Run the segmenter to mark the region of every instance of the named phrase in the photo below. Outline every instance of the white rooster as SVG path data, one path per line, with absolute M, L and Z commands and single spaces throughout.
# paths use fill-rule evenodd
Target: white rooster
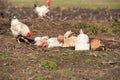
M 88 35 L 83 33 L 83 32 L 81 28 L 80 33 L 77 38 L 77 42 L 75 46 L 75 50 L 90 50 L 89 38 Z
M 20 44 L 19 38 L 23 36 L 24 37 L 28 37 L 32 36 L 32 32 L 30 28 L 25 24 L 24 24 L 21 22 L 14 16 L 13 20 L 12 18 L 11 21 L 11 28 L 10 29 L 14 37 L 16 37 L 17 40 Z
M 46 5 L 40 6 L 40 7 L 35 4 L 34 3 L 35 13 L 40 17 L 46 16 L 46 15 L 50 10 L 49 11 L 50 4 L 50 0 L 46 0 Z

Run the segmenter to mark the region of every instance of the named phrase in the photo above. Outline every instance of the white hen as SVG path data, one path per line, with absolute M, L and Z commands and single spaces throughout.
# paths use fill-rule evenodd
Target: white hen
M 34 45 L 39 46 L 43 46 L 44 48 L 47 44 L 48 36 L 45 36 L 41 37 L 35 37 L 34 40 L 35 41 Z
M 50 4 L 50 0 L 46 0 L 46 5 L 45 5 L 38 7 L 35 3 L 34 8 L 35 6 L 35 11 L 39 17 L 41 17 L 46 16 L 46 15 L 50 10 L 49 11 Z
M 75 46 L 75 50 L 89 50 L 90 48 L 89 42 L 89 38 L 88 35 L 83 33 L 82 29 L 81 28 L 80 33 L 77 38 L 77 42 Z
M 50 48 L 57 47 L 61 47 L 62 45 L 63 44 L 58 41 L 58 38 L 54 37 L 53 38 L 49 38 L 47 42 L 47 47 Z

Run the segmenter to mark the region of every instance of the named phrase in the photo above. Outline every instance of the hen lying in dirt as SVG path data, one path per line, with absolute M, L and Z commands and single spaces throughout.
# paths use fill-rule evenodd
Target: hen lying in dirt
M 75 50 L 78 50 L 76 51 L 81 50 L 89 50 L 90 48 L 89 42 L 89 38 L 88 35 L 83 33 L 82 29 L 81 28 L 80 33 L 77 38 L 77 41 L 75 46 Z
M 95 39 L 91 39 L 90 42 L 90 46 L 91 50 L 105 50 L 105 46 L 101 40 L 99 39 L 93 38 Z
M 63 41 L 64 41 L 63 47 L 75 47 L 75 45 L 77 41 L 77 37 L 75 36 L 73 36 L 73 32 L 71 30 L 67 31 L 64 35 Z
M 48 38 L 48 36 L 38 37 L 37 36 L 34 40 L 36 41 L 34 45 L 38 46 L 49 47 L 47 48 L 56 47 L 62 46 L 63 42 L 61 38 L 63 37 L 60 35 L 58 37 L 54 37 Z
M 35 42 L 34 45 L 37 46 L 41 46 L 45 47 L 47 44 L 48 36 L 45 36 L 41 37 L 36 37 L 34 38 Z

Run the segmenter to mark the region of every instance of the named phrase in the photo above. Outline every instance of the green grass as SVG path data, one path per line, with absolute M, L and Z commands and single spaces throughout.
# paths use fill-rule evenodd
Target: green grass
M 76 31 L 78 34 L 80 29 L 86 30 L 84 31 L 86 32 L 90 35 L 96 35 L 102 33 L 104 34 L 105 32 L 105 34 L 116 35 L 120 34 L 120 23 L 114 22 L 107 22 L 109 23 L 103 22 L 96 23 L 92 22 L 86 22 L 88 23 L 84 22 L 79 22 L 81 23 L 76 24 L 77 31 Z
M 56 69 L 57 67 L 57 66 L 56 62 L 50 61 L 42 61 L 41 65 L 43 68 Z
M 86 59 L 85 62 L 89 64 L 93 62 L 92 59 Z
M 37 80 L 46 80 L 46 78 L 42 76 L 38 76 L 34 79 Z
M 71 7 L 87 8 L 95 9 L 98 8 L 103 8 L 107 7 L 115 9 L 119 9 L 118 8 L 120 9 L 120 0 L 51 0 L 51 8 L 60 7 L 68 7 L 66 8 Z M 13 6 L 24 7 L 22 6 L 29 7 L 33 7 L 34 3 L 36 3 L 36 1 L 37 1 L 39 6 L 42 5 L 44 5 L 46 0 L 10 0 L 9 1 Z

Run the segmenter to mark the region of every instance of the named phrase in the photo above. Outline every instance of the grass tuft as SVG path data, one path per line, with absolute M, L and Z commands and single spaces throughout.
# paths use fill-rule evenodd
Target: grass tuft
M 42 61 L 41 64 L 42 67 L 46 69 L 56 69 L 58 65 L 57 66 L 56 62 L 50 61 Z

